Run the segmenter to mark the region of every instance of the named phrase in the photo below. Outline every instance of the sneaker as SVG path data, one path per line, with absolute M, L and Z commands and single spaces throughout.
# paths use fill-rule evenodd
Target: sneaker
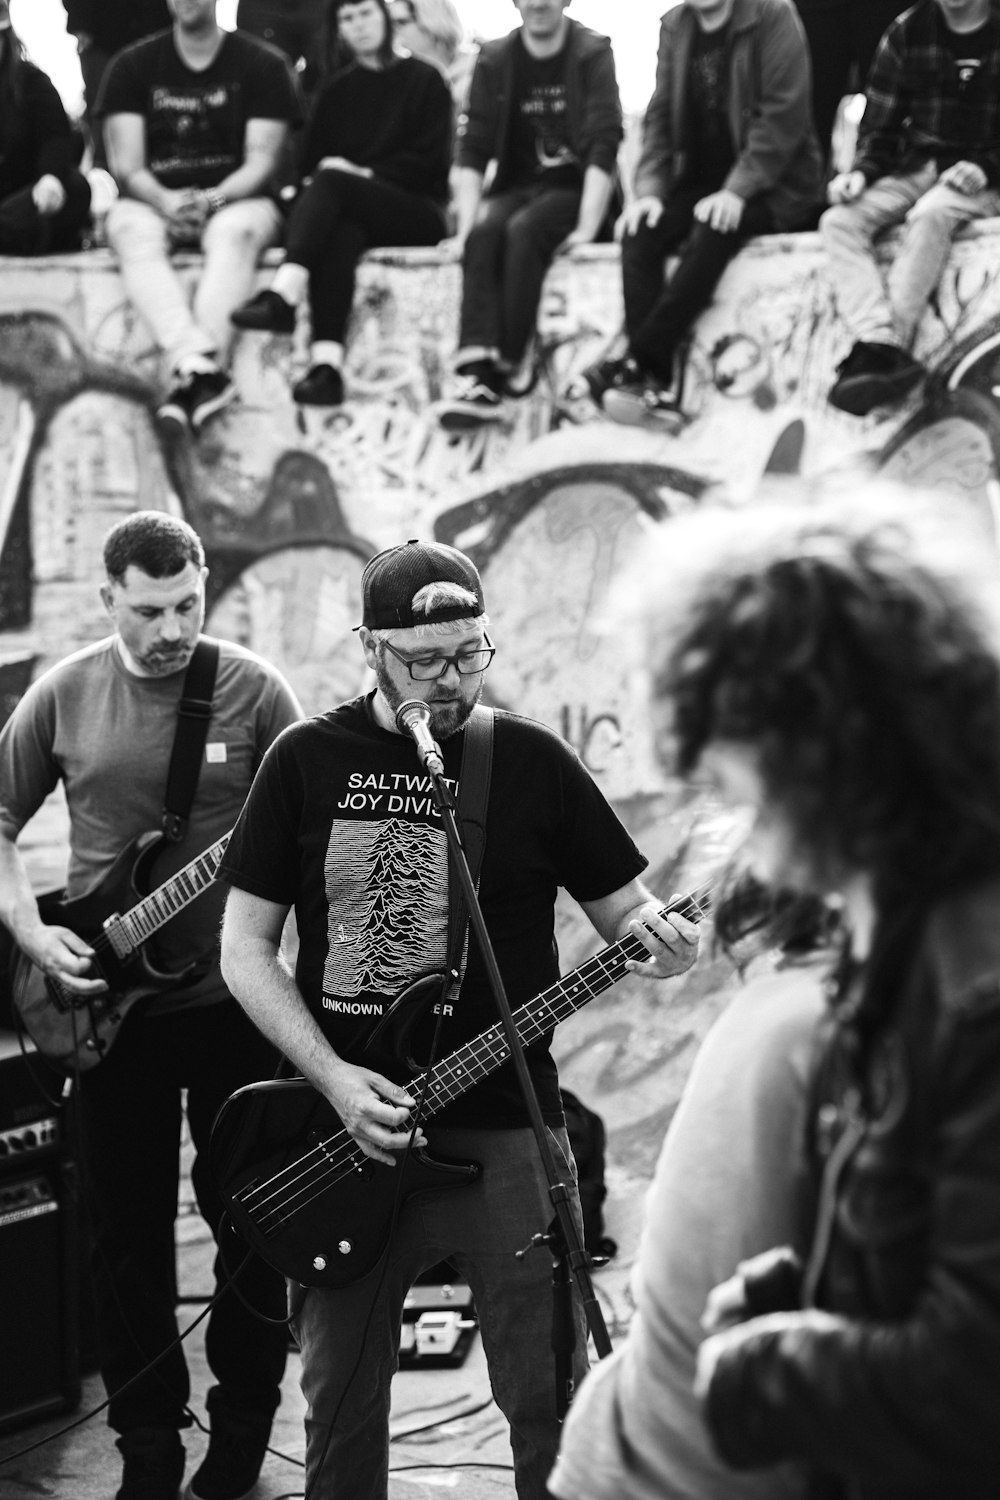
M 831 405 L 852 415 L 863 416 L 877 406 L 897 402 L 907 395 L 926 375 L 925 367 L 905 350 L 897 346 L 879 343 L 857 342 L 837 369 L 837 378 L 827 396 Z
M 212 370 L 197 371 L 178 379 L 156 412 L 161 423 L 181 430 L 197 432 L 213 415 L 236 399 L 236 389 L 228 374 L 220 368 Z
M 452 396 L 438 403 L 436 410 L 439 423 L 445 430 L 458 431 L 473 429 L 487 423 L 498 422 L 503 419 L 503 402 L 500 391 L 502 377 L 495 364 L 489 361 L 479 361 L 455 372 Z
M 292 393 L 293 399 L 297 404 L 330 407 L 340 406 L 343 402 L 345 393 L 343 377 L 339 369 L 325 363 L 321 363 L 311 367 L 303 377 L 293 386 Z
M 607 390 L 602 403 L 602 409 L 611 420 L 622 425 L 648 426 L 660 429 L 676 430 L 687 422 L 676 394 L 660 385 L 653 377 L 645 376 L 637 382 L 627 383 L 623 381 Z
M 205 1457 L 185 1488 L 182 1500 L 245 1500 L 254 1490 L 265 1459 L 271 1430 L 271 1418 L 237 1417 L 217 1412 L 213 1414 L 209 1445 Z
M 263 289 L 232 312 L 231 321 L 236 327 L 247 330 L 267 331 L 286 334 L 294 333 L 296 325 L 296 308 L 283 297 L 272 289 Z
M 614 358 L 607 358 L 589 367 L 582 372 L 582 378 L 593 401 L 599 408 L 603 408 L 604 396 L 608 390 L 624 387 L 639 386 L 644 382 L 644 372 L 632 356 L 621 356 Z
M 116 1443 L 124 1459 L 122 1482 L 114 1500 L 176 1500 L 184 1469 L 185 1451 L 176 1428 L 135 1428 L 122 1434 Z

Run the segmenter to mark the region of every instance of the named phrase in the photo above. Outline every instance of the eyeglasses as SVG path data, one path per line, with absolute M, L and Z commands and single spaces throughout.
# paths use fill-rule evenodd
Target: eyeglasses
M 488 645 L 484 648 L 474 649 L 450 655 L 437 654 L 414 658 L 407 658 L 387 641 L 383 642 L 387 650 L 405 665 L 412 680 L 419 681 L 431 681 L 440 679 L 452 664 L 460 675 L 475 675 L 486 670 L 495 655 L 496 648 L 490 643 L 488 635 L 483 635 Z

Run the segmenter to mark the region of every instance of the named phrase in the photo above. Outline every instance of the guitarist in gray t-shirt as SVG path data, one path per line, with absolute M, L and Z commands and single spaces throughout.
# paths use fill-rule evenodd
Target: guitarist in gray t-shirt
M 196 1152 L 201 1151 L 218 1107 L 233 1088 L 274 1071 L 275 1056 L 229 995 L 215 958 L 222 891 L 210 881 L 264 753 L 281 731 L 302 716 L 293 692 L 275 668 L 239 646 L 221 642 L 195 793 L 181 838 L 173 842 L 161 832 L 167 776 L 187 667 L 201 638 L 207 573 L 201 541 L 187 523 L 158 512 L 137 512 L 111 529 L 103 549 L 107 575 L 101 593 L 115 632 L 54 665 L 31 686 L 0 734 L 0 914 L 22 951 L 19 991 L 29 1031 L 54 1061 L 76 1074 L 82 1183 L 95 1234 L 94 1281 L 102 1371 L 125 1465 L 117 1500 L 175 1500 L 185 1464 L 179 1433 L 191 1388 L 179 1345 L 146 1374 L 143 1368 L 175 1340 L 174 1240 L 182 1089 Z M 262 1463 L 285 1362 L 285 1331 L 262 1324 L 231 1296 L 211 1314 L 206 1342 L 215 1384 L 207 1399 L 213 1429 L 208 1455 L 185 1493 L 193 1500 L 224 1500 L 233 1476 L 252 1486 Z M 45 923 L 16 842 L 23 827 L 61 781 L 70 814 L 70 841 L 66 899 L 52 923 Z M 246 1302 L 280 1316 L 284 1297 L 280 1277 L 256 1262 L 240 1278 Z M 214 1231 L 222 1206 L 196 1162 L 193 1178 L 200 1210 Z

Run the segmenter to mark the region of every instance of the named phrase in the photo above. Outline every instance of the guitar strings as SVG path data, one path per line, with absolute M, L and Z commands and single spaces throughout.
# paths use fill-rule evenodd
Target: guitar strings
M 346 1176 L 365 1167 L 366 1157 L 345 1128 L 321 1142 L 267 1180 L 234 1197 L 266 1236 L 274 1234 L 289 1216 L 294 1215 Z M 639 957 L 646 951 L 640 940 L 630 935 L 599 952 L 570 974 L 519 1008 L 513 1016 L 519 1040 L 528 1046 L 576 1010 L 581 993 L 592 999 L 622 977 L 626 959 Z M 431 1115 L 503 1064 L 511 1052 L 502 1028 L 497 1024 L 436 1065 L 427 1088 L 426 1112 Z M 661 908 L 661 916 L 673 909 L 694 910 L 697 920 L 707 913 L 712 882 L 705 881 L 672 907 Z M 596 969 L 602 981 L 593 989 L 586 977 Z M 421 1074 L 412 1080 L 411 1087 L 419 1089 L 427 1075 Z M 555 1001 L 572 1001 L 568 1009 L 556 1010 Z

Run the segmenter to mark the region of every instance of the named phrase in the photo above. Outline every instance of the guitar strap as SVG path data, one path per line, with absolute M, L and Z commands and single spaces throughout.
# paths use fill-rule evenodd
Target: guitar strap
M 485 824 L 492 770 L 494 717 L 492 709 L 477 704 L 465 727 L 456 810 L 458 823 L 473 884 L 477 887 L 485 846 Z M 449 851 L 449 904 L 447 968 L 449 974 L 459 974 L 469 918 L 468 906 L 452 857 Z
M 201 636 L 186 670 L 168 772 L 161 825 L 164 836 L 171 842 L 179 842 L 184 835 L 197 786 L 212 708 L 212 701 L 220 650 L 218 641 Z

